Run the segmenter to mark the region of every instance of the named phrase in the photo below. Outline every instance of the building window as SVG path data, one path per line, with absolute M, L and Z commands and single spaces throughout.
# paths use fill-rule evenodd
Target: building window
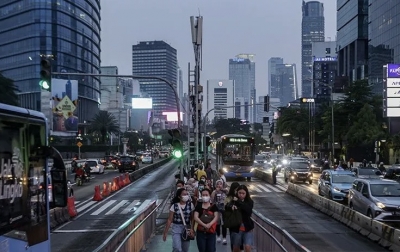
M 331 48 L 326 48 L 325 52 L 326 50 L 326 54 L 331 54 Z

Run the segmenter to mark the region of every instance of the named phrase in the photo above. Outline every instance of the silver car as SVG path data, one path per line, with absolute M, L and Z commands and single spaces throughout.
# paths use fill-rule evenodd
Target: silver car
M 363 179 L 359 178 L 354 180 L 353 185 L 349 192 L 348 201 L 348 206 L 358 212 L 380 221 L 400 221 L 400 184 L 397 182 L 392 180 L 378 179 Z

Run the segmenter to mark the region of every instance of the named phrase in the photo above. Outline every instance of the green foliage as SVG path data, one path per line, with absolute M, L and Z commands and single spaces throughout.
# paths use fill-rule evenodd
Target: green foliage
M 19 103 L 18 99 L 17 92 L 19 92 L 18 88 L 17 88 L 14 83 L 11 79 L 4 77 L 0 72 L 0 103 L 2 103 L 15 106 L 19 106 Z
M 89 128 L 90 133 L 97 134 L 101 140 L 101 143 L 105 144 L 106 143 L 107 135 L 113 133 L 118 134 L 119 132 L 119 126 L 118 122 L 112 114 L 107 111 L 99 111 L 94 117 L 92 122 Z
M 288 107 L 290 108 L 285 108 L 281 110 L 281 115 L 277 121 L 277 133 L 281 135 L 287 133 L 294 137 L 306 138 L 308 136 L 309 128 L 309 115 L 308 111 L 302 108 L 298 108 Z
M 372 108 L 370 104 L 365 104 L 358 114 L 354 121 L 352 125 L 349 129 L 347 135 L 347 139 L 350 146 L 367 145 L 372 143 L 377 140 L 379 140 L 385 135 L 381 127 L 381 124 L 377 122 L 376 117 Z

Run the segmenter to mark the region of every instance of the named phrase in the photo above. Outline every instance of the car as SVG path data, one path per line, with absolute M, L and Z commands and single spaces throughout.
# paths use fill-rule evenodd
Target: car
M 318 181 L 318 193 L 320 196 L 324 196 L 332 200 L 337 201 L 343 201 L 347 200 L 348 193 L 353 183 L 356 178 L 354 174 L 350 171 L 340 171 L 326 170 L 322 172 L 322 173 Z
M 142 163 L 148 163 L 152 164 L 153 162 L 153 157 L 151 155 L 147 155 L 143 157 L 142 158 Z
M 305 161 L 301 162 L 290 162 L 287 168 L 285 168 L 284 174 L 284 178 L 285 182 L 289 181 L 293 183 L 294 182 L 302 181 L 304 183 L 308 181 L 310 185 L 311 183 L 312 185 L 313 174 L 311 170 L 310 171 L 309 163 Z
M 396 164 L 397 165 L 393 165 L 387 169 L 385 175 L 384 173 L 384 178 L 398 181 L 400 177 L 400 166 Z
M 310 165 L 310 169 L 314 172 L 317 172 L 322 173 L 323 167 L 324 162 L 322 160 L 318 159 L 310 159 L 309 161 Z
M 264 165 L 268 163 L 267 157 L 263 155 L 255 155 L 254 166 L 259 167 L 264 167 Z
M 91 173 L 95 173 L 102 174 L 104 173 L 105 168 L 103 164 L 101 164 L 101 161 L 94 159 L 87 159 L 85 162 L 88 164 L 91 169 Z
M 375 168 L 370 168 L 366 167 L 364 168 L 353 168 L 353 171 L 356 177 L 361 178 L 383 178 L 383 174 L 382 173 L 379 169 Z
M 384 179 L 366 179 L 358 178 L 354 180 L 352 187 L 349 192 L 348 201 L 348 206 L 352 209 L 374 219 L 381 221 L 400 221 L 400 184 L 396 181 Z
M 160 151 L 159 153 L 159 157 L 162 158 L 168 158 L 170 153 L 168 152 L 170 151 Z
M 139 164 L 135 158 L 136 157 L 130 156 L 120 156 L 120 158 L 118 162 L 118 169 L 120 173 L 122 173 L 126 171 L 135 171 L 139 169 Z

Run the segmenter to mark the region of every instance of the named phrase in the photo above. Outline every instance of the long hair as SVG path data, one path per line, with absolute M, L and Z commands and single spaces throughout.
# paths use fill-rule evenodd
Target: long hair
M 182 193 L 182 192 L 186 190 L 185 188 L 181 188 L 177 190 L 174 198 L 173 199 L 171 203 L 173 204 L 178 203 L 179 203 L 181 199 L 180 198 L 180 197 Z
M 246 193 L 246 197 L 245 195 L 244 201 L 252 201 L 252 200 L 249 193 L 248 189 L 246 185 L 239 185 L 241 186 L 237 187 L 236 192 L 236 198 L 237 196 L 238 198 L 237 193 L 239 190 L 244 190 Z
M 241 185 L 237 182 L 233 182 L 230 187 L 230 189 L 228 193 L 227 197 L 232 197 L 232 199 L 235 195 L 236 189 Z

